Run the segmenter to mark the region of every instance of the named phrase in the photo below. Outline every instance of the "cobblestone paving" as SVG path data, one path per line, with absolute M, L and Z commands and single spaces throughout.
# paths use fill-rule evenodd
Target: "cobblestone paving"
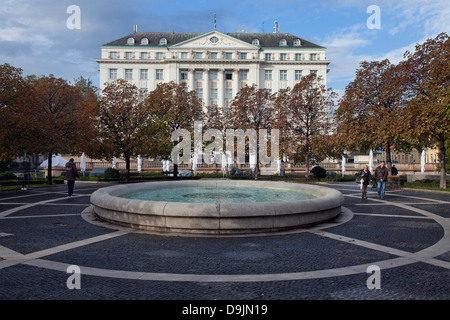
M 118 231 L 88 221 L 80 215 L 89 205 L 89 195 L 103 184 L 76 183 L 75 197 L 67 198 L 64 186 L 50 187 L 0 193 L 0 299 L 25 300 L 29 299 L 84 300 L 110 299 L 187 300 L 359 300 L 363 299 L 376 300 L 448 300 L 450 296 L 450 195 L 413 191 L 388 191 L 385 201 L 378 200 L 374 191 L 369 189 L 369 199 L 362 202 L 357 185 L 350 183 L 339 183 L 326 185 L 341 191 L 345 198 L 344 207 L 351 216 L 350 220 L 341 224 L 331 224 L 325 228 L 314 227 L 296 232 L 275 235 L 216 238 L 151 235 L 124 230 Z M 80 267 L 80 289 L 68 289 L 67 279 L 75 274 L 66 272 L 71 264 Z M 380 289 L 368 289 L 368 278 L 375 275 L 367 269 L 371 264 L 379 267 Z

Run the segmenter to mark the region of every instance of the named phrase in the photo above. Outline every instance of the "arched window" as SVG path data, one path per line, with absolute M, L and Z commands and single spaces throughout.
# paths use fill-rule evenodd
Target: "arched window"
M 148 38 L 142 38 L 141 41 L 141 45 L 148 45 L 149 41 L 148 42 Z
M 134 38 L 128 38 L 127 41 L 127 45 L 134 45 L 135 41 Z
M 260 45 L 259 40 L 260 39 L 253 39 L 252 41 L 252 45 L 259 46 Z
M 287 46 L 287 42 L 286 39 L 281 39 L 279 42 L 279 46 Z
M 301 46 L 301 40 L 299 39 L 295 39 L 293 43 L 294 46 Z
M 167 45 L 167 39 L 165 38 L 161 38 L 159 41 L 159 45 Z

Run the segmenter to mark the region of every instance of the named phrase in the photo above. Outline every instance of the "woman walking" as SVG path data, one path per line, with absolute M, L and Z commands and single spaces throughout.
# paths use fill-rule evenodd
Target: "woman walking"
M 371 173 L 367 165 L 365 165 L 363 169 L 359 172 L 359 175 L 361 179 L 361 184 L 362 200 L 367 199 L 367 187 L 369 183 L 372 179 Z
M 72 157 L 66 164 L 66 176 L 68 187 L 68 196 L 71 197 L 73 193 L 75 183 L 75 179 L 79 177 L 79 173 Z

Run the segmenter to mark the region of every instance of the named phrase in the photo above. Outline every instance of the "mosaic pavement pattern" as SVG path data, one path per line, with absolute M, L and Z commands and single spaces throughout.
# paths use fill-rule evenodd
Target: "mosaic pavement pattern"
M 378 199 L 374 189 L 369 189 L 368 200 L 363 201 L 357 185 L 353 183 L 330 183 L 325 185 L 343 192 L 345 199 L 343 214 L 337 219 L 326 224 L 300 230 L 270 235 L 230 237 L 202 237 L 149 234 L 123 228 L 116 228 L 97 220 L 90 212 L 89 197 L 96 189 L 105 185 L 76 182 L 74 197 L 67 197 L 65 186 L 37 188 L 21 191 L 0 192 L 0 300 L 48 299 L 67 300 L 78 299 L 219 300 L 359 300 L 363 299 L 376 300 L 446 300 L 450 298 L 450 195 L 417 191 L 388 191 L 384 201 Z M 78 289 L 67 287 L 74 275 L 70 266 L 79 267 Z

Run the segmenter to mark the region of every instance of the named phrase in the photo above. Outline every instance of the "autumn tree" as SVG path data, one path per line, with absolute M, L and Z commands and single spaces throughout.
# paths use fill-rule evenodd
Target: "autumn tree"
M 96 126 L 97 130 L 97 136 L 95 142 L 97 148 L 92 152 L 92 156 L 101 158 L 110 159 L 123 156 L 126 164 L 126 178 L 129 182 L 130 174 L 130 162 L 132 157 L 143 156 L 149 156 L 154 146 L 155 139 L 148 127 L 149 114 L 144 104 L 138 88 L 133 84 L 123 79 L 119 79 L 112 82 L 108 83 L 101 93 L 99 101 L 99 108 Z
M 22 69 L 14 67 L 6 63 L 0 66 L 0 123 L 0 160 L 5 161 L 9 161 L 13 156 L 18 155 L 18 151 L 20 144 L 19 138 L 21 133 L 27 129 L 27 126 L 15 111 L 18 107 L 21 96 L 26 92 L 26 83 L 22 75 Z
M 261 143 L 266 143 L 266 141 L 262 141 L 260 129 L 267 130 L 271 128 L 271 123 L 273 108 L 270 95 L 268 91 L 257 87 L 255 84 L 251 86 L 245 86 L 240 90 L 232 101 L 228 115 L 232 128 L 246 130 L 254 130 L 256 134 L 256 140 L 257 142 L 254 150 L 250 150 L 251 146 L 249 144 L 249 156 L 253 156 L 256 157 L 255 162 L 255 179 L 258 179 L 259 173 L 259 166 L 260 162 L 258 149 L 262 146 Z M 278 159 L 278 155 L 273 155 L 274 160 Z
M 194 154 L 197 149 L 201 147 L 205 152 L 210 152 L 210 149 L 215 149 L 216 145 L 209 145 L 209 143 L 214 137 L 214 142 L 216 142 L 216 135 L 223 137 L 222 142 L 222 151 L 227 151 L 234 152 L 226 155 L 233 158 L 234 153 L 235 150 L 226 150 L 226 147 L 224 145 L 224 140 L 227 134 L 227 130 L 232 127 L 229 116 L 229 109 L 222 107 L 214 103 L 209 106 L 205 106 L 203 109 L 202 126 L 202 132 L 200 132 L 200 128 L 195 128 L 196 132 L 193 134 L 202 134 L 201 144 L 194 146 Z M 220 141 L 217 139 L 217 146 L 220 146 Z M 204 157 L 209 157 L 211 154 L 205 154 Z M 203 139 L 203 134 L 206 134 L 206 139 Z M 216 150 L 215 151 L 220 154 L 221 150 Z M 218 159 L 221 161 L 222 158 Z
M 450 41 L 449 37 L 446 33 L 442 33 L 433 39 L 429 39 L 422 44 L 417 45 L 414 52 L 406 52 L 405 55 L 406 60 L 400 64 L 403 70 L 405 76 L 404 87 L 404 96 L 407 101 L 407 110 L 405 119 L 403 119 L 408 126 L 408 132 L 423 146 L 433 147 L 437 146 L 440 151 L 440 188 L 446 188 L 446 144 L 450 139 Z
M 94 153 L 99 148 L 96 142 L 98 134 L 97 121 L 99 113 L 99 89 L 93 85 L 91 79 L 82 77 L 75 79 L 74 86 L 80 93 L 80 99 L 76 113 L 77 121 L 76 125 L 77 135 L 77 143 L 73 148 L 72 153 L 80 155 L 84 152 L 88 154 Z
M 194 132 L 194 122 L 202 120 L 203 115 L 202 102 L 196 95 L 195 91 L 188 91 L 186 83 L 178 84 L 172 81 L 167 83 L 159 83 L 155 89 L 149 93 L 144 102 L 145 109 L 148 114 L 147 124 L 153 135 L 155 142 L 152 152 L 153 156 L 160 156 L 164 159 L 169 159 L 175 144 L 172 140 L 172 133 L 178 129 L 185 129 L 192 133 Z M 178 167 L 176 163 L 173 170 L 176 172 Z
M 311 162 L 316 163 L 321 161 L 330 154 L 331 145 L 327 143 L 331 134 L 331 127 L 328 109 L 332 108 L 335 93 L 331 89 L 327 90 L 321 78 L 313 74 L 304 77 L 291 89 L 283 90 L 278 93 L 275 99 L 274 124 L 281 129 L 280 135 L 282 140 L 283 148 L 286 154 L 292 156 L 295 162 L 300 162 L 305 163 L 306 169 L 306 173 L 308 176 Z
M 229 110 L 221 107 L 216 104 L 212 104 L 212 105 L 204 107 L 204 112 L 202 124 L 204 129 L 217 129 L 221 131 L 224 136 L 226 131 L 229 125 Z
M 11 112 L 11 116 L 15 119 L 20 119 L 18 127 L 21 131 L 18 137 L 20 141 L 19 151 L 24 152 L 39 153 L 48 155 L 48 183 L 52 184 L 52 155 L 58 153 L 71 153 L 75 150 L 78 143 L 78 136 L 80 125 L 79 119 L 77 113 L 83 104 L 80 91 L 75 87 L 63 79 L 50 75 L 39 77 L 28 77 L 26 88 L 15 107 Z
M 338 136 L 347 150 L 365 150 L 382 148 L 386 153 L 386 160 L 389 171 L 391 168 L 391 151 L 394 147 L 398 150 L 410 150 L 404 123 L 404 106 L 401 87 L 402 81 L 401 73 L 398 68 L 386 59 L 382 61 L 362 62 L 354 80 L 347 86 L 343 97 L 340 101 L 336 114 L 338 126 Z
M 38 77 L 33 75 L 22 78 L 22 69 L 5 64 L 0 66 L 0 117 L 2 124 L 0 131 L 1 140 L 0 145 L 0 151 L 2 158 L 16 156 L 26 153 L 41 153 L 49 156 L 48 182 L 52 184 L 52 155 L 56 153 L 76 153 L 84 140 L 88 138 L 88 134 L 92 133 L 92 123 L 89 119 L 95 110 L 96 95 L 91 92 L 82 92 L 81 88 L 76 86 L 81 84 L 77 80 L 77 85 L 72 85 L 63 79 L 57 78 L 52 75 Z

